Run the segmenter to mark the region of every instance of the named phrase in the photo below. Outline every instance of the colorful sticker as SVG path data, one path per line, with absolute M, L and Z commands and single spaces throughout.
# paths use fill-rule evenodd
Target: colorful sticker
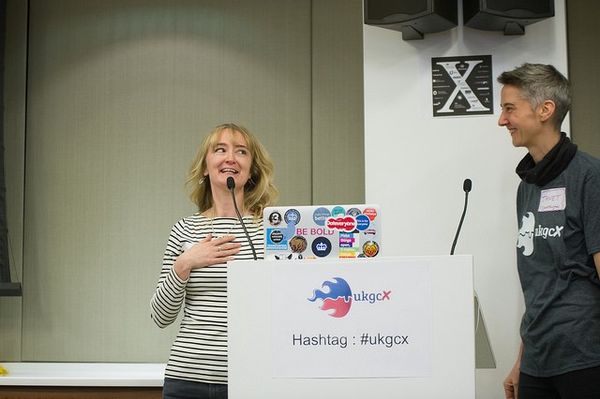
M 379 245 L 374 241 L 368 241 L 364 243 L 363 248 L 363 252 L 366 257 L 375 257 L 379 252 Z
M 339 258 L 356 258 L 360 251 L 359 235 L 358 233 L 339 231 L 339 252 L 338 254 Z
M 349 216 L 339 217 L 335 218 L 331 217 L 332 218 L 327 219 L 326 224 L 327 228 L 337 230 L 341 230 L 350 232 L 356 230 L 356 221 L 353 217 Z
M 357 250 L 359 249 L 359 243 L 358 234 L 346 232 L 340 232 L 339 235 L 339 244 L 340 248 L 353 248 Z
M 279 229 L 273 228 L 268 228 L 266 235 L 266 248 L 270 250 L 287 250 L 288 246 L 287 241 L 284 236 L 283 232 Z
M 370 220 L 370 221 L 374 221 L 377 216 L 377 210 L 374 208 L 365 208 L 363 212 L 363 214 L 367 216 Z

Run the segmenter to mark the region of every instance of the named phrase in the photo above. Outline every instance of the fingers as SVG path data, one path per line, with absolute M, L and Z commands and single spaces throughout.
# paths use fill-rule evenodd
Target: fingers
M 214 243 L 217 245 L 221 245 L 229 242 L 233 242 L 236 238 L 236 236 L 232 235 L 227 235 L 223 236 L 213 239 L 213 243 Z
M 240 243 L 233 242 L 229 242 L 220 245 L 216 245 L 215 248 L 217 253 L 217 257 L 227 257 L 232 256 L 238 253 L 241 247 Z
M 503 384 L 505 396 L 506 399 L 518 399 L 518 385 L 516 384 L 506 383 L 506 382 Z

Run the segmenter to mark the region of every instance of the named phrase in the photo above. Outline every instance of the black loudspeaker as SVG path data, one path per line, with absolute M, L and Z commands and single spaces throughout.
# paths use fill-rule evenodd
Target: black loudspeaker
M 443 31 L 451 29 L 457 26 L 457 0 L 364 0 L 364 20 L 365 24 L 372 25 L 384 28 L 401 31 L 403 40 L 408 40 L 423 39 L 425 33 L 431 33 Z
M 464 25 L 475 29 L 484 30 L 503 31 L 505 35 L 521 35 L 525 33 L 525 26 L 539 21 L 548 18 L 554 17 L 554 0 L 463 0 L 463 9 Z

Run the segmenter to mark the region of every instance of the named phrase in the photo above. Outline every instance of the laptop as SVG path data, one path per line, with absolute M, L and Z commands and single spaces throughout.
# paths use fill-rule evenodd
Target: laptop
M 278 206 L 265 208 L 263 212 L 263 224 L 265 241 L 265 260 L 279 260 L 349 258 L 368 258 L 380 256 L 381 250 L 381 216 L 379 206 L 371 204 L 351 205 Z

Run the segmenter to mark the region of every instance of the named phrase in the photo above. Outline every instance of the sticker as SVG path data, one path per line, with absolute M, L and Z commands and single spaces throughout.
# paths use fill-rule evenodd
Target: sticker
M 335 206 L 332 210 L 332 217 L 345 216 L 346 214 L 345 210 L 343 207 L 339 206 Z
M 330 211 L 327 208 L 323 207 L 318 207 L 313 213 L 313 220 L 316 224 L 320 226 L 324 226 L 326 221 L 331 215 Z
M 356 218 L 357 216 L 361 214 L 361 211 L 357 208 L 350 208 L 346 213 L 347 215 L 352 216 Z
M 316 257 L 326 257 L 330 253 L 332 248 L 331 243 L 327 238 L 323 237 L 318 237 L 313 240 L 311 247 L 312 251 Z
M 281 214 L 279 212 L 275 211 L 271 213 L 268 218 L 270 224 L 274 226 L 276 226 L 280 224 L 282 220 Z
M 284 236 L 282 231 L 279 229 L 268 228 L 266 234 L 266 249 L 271 250 L 287 250 L 288 244 L 287 246 L 287 241 Z
M 358 250 L 359 244 L 358 239 L 358 235 L 353 233 L 341 232 L 339 234 L 339 243 L 340 249 L 345 248 L 354 248 Z
M 566 187 L 557 188 L 542 190 L 541 193 L 540 202 L 538 212 L 547 212 L 564 210 L 566 207 Z
M 363 212 L 363 214 L 367 216 L 370 220 L 370 221 L 374 221 L 377 216 L 377 210 L 374 208 L 365 208 Z
M 353 249 L 340 249 L 338 256 L 340 258 L 356 258 L 358 257 L 357 253 L 358 252 Z
M 370 220 L 367 215 L 361 214 L 356 216 L 356 224 L 357 222 L 356 228 L 360 231 L 366 230 L 369 226 L 370 224 Z
M 269 237 L 271 242 L 276 244 L 282 242 L 284 237 L 282 232 L 280 230 L 274 229 L 269 233 Z
M 368 241 L 364 243 L 363 248 L 363 252 L 366 257 L 375 257 L 379 252 L 379 245 L 374 241 Z
M 356 226 L 356 221 L 353 217 L 349 216 L 344 217 L 332 218 L 327 219 L 326 224 L 327 228 L 331 229 L 347 231 L 350 232 L 355 230 Z
M 356 258 L 360 252 L 359 235 L 358 233 L 347 232 L 339 231 L 339 252 L 338 254 L 339 258 Z
M 302 236 L 294 236 L 289 242 L 290 249 L 295 253 L 301 253 L 305 251 L 307 247 L 307 240 Z
M 299 211 L 295 209 L 290 209 L 285 212 L 284 218 L 285 222 L 289 224 L 298 225 L 301 219 L 301 217 Z

